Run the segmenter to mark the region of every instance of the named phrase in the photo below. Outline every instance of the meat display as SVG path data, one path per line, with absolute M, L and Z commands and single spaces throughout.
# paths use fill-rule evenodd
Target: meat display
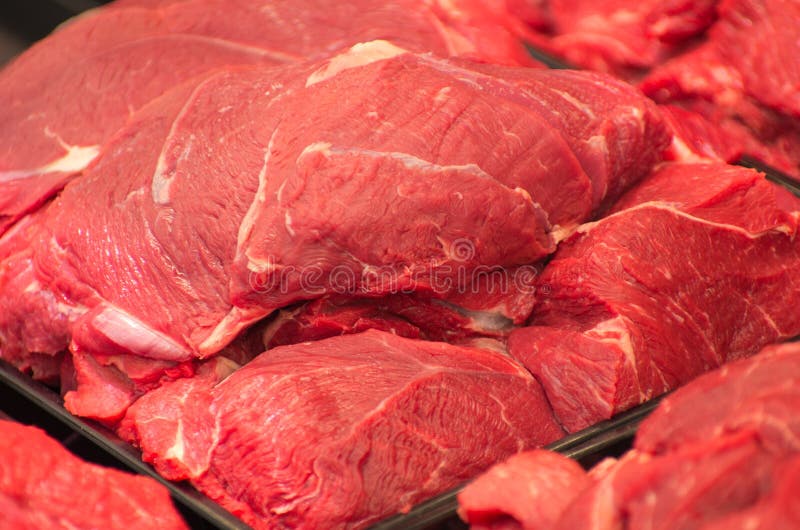
M 383 40 L 356 46 L 325 61 L 280 68 L 230 67 L 180 86 L 145 107 L 105 146 L 100 157 L 49 206 L 5 234 L 7 273 L 0 296 L 3 357 L 25 369 L 69 347 L 69 370 L 60 370 L 55 356 L 50 372 L 68 373 L 66 405 L 77 414 L 115 422 L 141 392 L 155 386 L 170 371 L 185 375 L 193 359 L 214 356 L 248 326 L 289 304 L 342 292 L 353 297 L 374 297 L 401 292 L 429 292 L 441 299 L 459 301 L 458 277 L 480 267 L 512 268 L 532 264 L 555 250 L 555 243 L 648 171 L 668 140 L 655 106 L 626 84 L 598 74 L 527 69 L 451 61 L 409 53 Z M 470 310 L 517 309 L 491 297 L 472 297 Z M 500 315 L 518 323 L 528 317 L 525 313 Z M 520 295 L 511 289 L 504 297 L 516 300 Z M 414 94 L 398 100 L 396 93 Z
M 800 390 L 800 344 L 770 346 L 752 358 L 739 361 L 702 376 L 666 398 L 640 428 L 632 449 L 619 460 L 605 460 L 588 474 L 564 472 L 574 468 L 574 463 L 554 453 L 546 457 L 540 452 L 516 455 L 513 461 L 529 461 L 532 465 L 515 467 L 514 474 L 499 473 L 507 464 L 500 464 L 466 488 L 460 496 L 461 512 L 475 528 L 615 529 L 674 528 L 690 530 L 797 528 L 800 524 L 800 498 L 797 493 L 800 464 Z M 562 507 L 547 526 L 534 526 L 518 514 L 530 512 L 532 506 Z M 557 486 L 541 487 L 541 476 L 555 475 L 564 478 Z M 482 515 L 493 510 L 493 518 L 487 521 Z M 503 497 L 491 497 L 497 491 L 507 492 Z
M 561 424 L 573 432 L 650 399 L 726 362 L 754 354 L 764 345 L 800 334 L 800 283 L 795 269 L 800 265 L 800 240 L 797 236 L 800 201 L 753 170 L 713 164 L 664 164 L 620 200 L 608 217 L 582 227 L 562 245 L 537 280 L 537 303 L 531 320 L 532 326 L 514 331 L 509 338 L 509 352 L 526 365 L 542 384 Z
M 284 65 L 310 58 L 322 59 L 342 47 L 384 38 L 408 50 L 446 55 L 466 55 L 500 63 L 534 65 L 519 41 L 506 28 L 502 16 L 475 2 L 428 2 L 421 0 L 334 2 L 319 0 L 293 0 L 271 1 L 190 0 L 178 2 L 116 2 L 112 8 L 97 9 L 65 25 L 0 71 L 0 106 L 3 110 L 0 134 L 0 233 L 23 215 L 35 209 L 88 167 L 99 154 L 104 143 L 123 127 L 133 113 L 170 88 L 193 77 L 226 65 L 264 64 Z
M 668 498 L 690 498 L 712 529 L 779 519 L 797 482 L 797 456 L 779 370 L 793 383 L 800 352 L 787 347 L 699 380 L 712 399 L 669 422 L 684 402 L 681 391 L 643 429 L 632 454 L 585 473 L 575 462 L 535 449 L 800 333 L 800 200 L 752 170 L 726 164 L 750 153 L 787 170 L 797 167 L 796 57 L 758 63 L 759 50 L 796 47 L 797 29 L 779 19 L 781 10 L 800 21 L 800 10 L 788 0 L 617 1 L 553 0 L 417 0 L 334 2 L 323 0 L 120 0 L 67 23 L 0 72 L 0 359 L 59 389 L 68 412 L 103 423 L 137 449 L 168 480 L 185 481 L 255 528 L 361 528 L 465 482 L 504 458 L 520 453 L 463 492 L 463 513 L 477 529 L 614 527 L 622 513 L 683 528 Z M 23 481 L 34 458 L 19 456 L 5 487 L 29 497 L 0 493 L 0 516 L 34 528 L 49 525 L 59 504 Z M 117 501 L 122 487 L 81 482 L 82 494 L 103 518 L 113 511 L 140 518 L 151 508 L 160 527 L 182 525 L 146 485 Z M 655 67 L 639 88 L 603 72 L 544 69 L 525 52 L 524 37 L 579 64 L 632 80 Z M 0 452 L 20 456 L 41 435 L 17 425 L 7 452 L 0 422 Z M 770 416 L 766 381 L 777 391 L 776 416 Z M 678 472 L 698 474 L 696 485 L 680 484 Z M 744 389 L 725 405 L 720 396 L 738 385 Z M 726 495 L 735 511 L 718 509 Z M 699 427 L 704 413 L 718 422 Z M 725 473 L 746 473 L 739 483 Z
M 362 528 L 384 515 L 389 515 L 466 480 L 498 460 L 524 449 L 540 446 L 564 436 L 537 382 L 519 365 L 502 353 L 402 338 L 375 330 L 269 350 L 218 384 L 208 379 L 184 379 L 169 383 L 139 399 L 128 412 L 121 430 L 143 447 L 145 458 L 171 479 L 191 479 L 198 488 L 256 528 Z
M 167 489 L 151 479 L 85 462 L 76 457 L 39 429 L 0 419 L 0 527 L 18 530 L 35 530 L 65 528 L 97 528 L 126 530 L 132 528 L 159 530 L 182 530 L 188 528 L 172 504 Z

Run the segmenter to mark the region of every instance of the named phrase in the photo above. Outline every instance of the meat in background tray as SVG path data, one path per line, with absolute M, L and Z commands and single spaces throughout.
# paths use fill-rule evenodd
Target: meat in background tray
M 742 360 L 700 377 L 668 397 L 640 427 L 632 450 L 620 458 L 601 462 L 587 474 L 572 461 L 554 453 L 539 451 L 520 454 L 498 465 L 472 483 L 459 495 L 460 512 L 473 529 L 532 529 L 617 528 L 622 524 L 632 530 L 648 528 L 713 529 L 717 530 L 800 528 L 800 498 L 798 491 L 800 472 L 800 415 L 800 344 L 793 343 L 768 347 L 750 359 Z
M 84 462 L 73 455 L 39 429 L 0 418 L 0 488 L 0 527 L 18 530 L 57 528 L 151 529 L 166 530 L 187 528 L 171 501 L 167 489 L 151 479 Z
M 725 139 L 725 160 L 732 161 L 741 152 L 800 180 L 800 110 L 797 106 L 797 96 L 800 85 L 800 4 L 795 0 L 747 0 L 655 1 L 633 2 L 626 0 L 546 0 L 525 3 L 538 14 L 524 36 L 531 44 L 578 67 L 613 73 L 640 86 L 645 93 L 660 103 L 676 106 L 697 116 L 689 118 L 709 130 L 712 137 L 720 135 Z M 701 134 L 693 142 L 706 143 L 705 135 Z

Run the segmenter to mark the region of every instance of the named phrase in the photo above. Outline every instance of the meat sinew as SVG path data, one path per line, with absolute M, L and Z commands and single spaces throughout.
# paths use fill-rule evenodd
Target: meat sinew
M 484 528 L 480 514 L 494 509 L 495 528 L 539 529 L 520 515 L 550 508 L 556 498 L 561 510 L 546 527 L 558 530 L 628 528 L 632 530 L 672 528 L 694 530 L 797 528 L 800 524 L 800 499 L 796 491 L 800 458 L 800 415 L 800 344 L 788 344 L 768 347 L 752 358 L 735 362 L 701 377 L 667 397 L 639 429 L 633 448 L 618 461 L 611 459 L 602 462 L 586 476 L 578 473 L 561 487 L 541 488 L 541 477 L 556 474 L 566 478 L 567 460 L 555 454 L 543 459 L 539 452 L 518 454 L 512 460 L 531 463 L 514 469 L 514 473 L 499 474 L 503 463 L 472 483 L 459 498 L 461 509 L 475 528 Z M 502 498 L 490 497 L 494 491 L 507 492 Z
M 18 530 L 36 530 L 62 528 L 78 528 L 183 530 L 187 528 L 172 504 L 167 489 L 151 479 L 84 462 L 72 454 L 39 429 L 0 419 L 0 527 Z
M 271 349 L 217 384 L 212 378 L 183 379 L 168 383 L 137 400 L 122 423 L 121 433 L 141 445 L 146 458 L 171 479 L 190 479 L 202 491 L 257 528 L 359 528 L 464 481 L 496 461 L 518 451 L 543 445 L 563 436 L 539 385 L 524 368 L 502 353 L 409 339 L 374 330 L 367 332 Z
M 800 201 L 753 170 L 720 164 L 665 164 L 622 198 L 608 218 L 586 225 L 562 245 L 537 281 L 537 302 L 532 319 L 533 326 L 514 331 L 508 341 L 511 354 L 522 361 L 542 383 L 561 423 L 573 432 L 687 382 L 691 378 L 731 360 L 752 355 L 766 344 L 800 334 L 800 315 L 794 309 L 800 301 L 800 285 L 796 272 L 800 259 L 800 241 L 797 237 Z
M 135 114 L 80 179 L 73 181 L 45 211 L 8 232 L 0 243 L 9 249 L 1 278 L 3 356 L 18 365 L 46 368 L 39 355 L 32 361 L 27 353 L 53 354 L 69 346 L 74 362 L 66 405 L 75 413 L 111 420 L 119 418 L 138 391 L 126 371 L 136 363 L 137 378 L 152 386 L 165 374 L 186 372 L 188 360 L 215 355 L 246 327 L 283 306 L 341 291 L 357 296 L 376 297 L 393 292 L 435 292 L 440 299 L 460 301 L 454 281 L 442 291 L 437 282 L 480 267 L 516 267 L 534 262 L 551 252 L 558 240 L 647 171 L 668 140 L 654 106 L 630 87 L 600 74 L 544 71 L 459 62 L 408 53 L 385 41 L 358 45 L 325 61 L 282 68 L 230 67 L 177 87 Z M 83 401 L 82 385 L 114 393 L 103 410 Z M 491 297 L 472 297 L 470 310 L 517 308 Z M 519 322 L 528 314 L 500 315 Z M 392 282 L 372 281 L 387 272 Z M 99 393 L 91 403 L 105 402 Z M 138 356 L 135 363 L 120 356 Z

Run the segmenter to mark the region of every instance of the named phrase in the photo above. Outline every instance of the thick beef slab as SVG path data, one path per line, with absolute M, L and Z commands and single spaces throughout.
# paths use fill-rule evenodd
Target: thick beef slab
M 608 530 L 624 527 L 631 530 L 676 528 L 682 530 L 791 529 L 800 527 L 800 497 L 797 489 L 800 466 L 800 346 L 795 343 L 768 347 L 751 359 L 738 361 L 701 377 L 666 398 L 640 428 L 632 450 L 617 461 L 607 459 L 586 475 L 573 475 L 562 487 L 540 488 L 540 476 L 552 474 L 563 476 L 569 462 L 555 454 L 546 459 L 535 453 L 515 455 L 514 459 L 535 464 L 521 467 L 513 474 L 500 475 L 501 464 L 470 485 L 458 499 L 474 528 L 485 528 L 481 514 L 492 506 L 496 511 L 493 528 L 538 528 L 523 517 L 533 504 L 543 511 L 553 505 L 553 499 L 571 498 L 547 527 L 557 530 L 575 529 Z M 510 492 L 492 503 L 489 496 L 495 491 Z
M 192 0 L 177 2 L 126 2 L 98 9 L 64 25 L 51 36 L 31 48 L 0 73 L 0 139 L 0 234 L 22 215 L 36 208 L 82 171 L 97 157 L 106 141 L 125 124 L 132 113 L 168 89 L 192 77 L 225 65 L 262 64 L 289 64 L 309 58 L 322 58 L 342 47 L 377 39 L 388 39 L 409 50 L 447 55 L 467 55 L 508 64 L 532 64 L 521 45 L 506 28 L 505 17 L 475 2 L 428 2 L 417 0 L 334 2 L 322 0 L 256 1 Z
M 167 489 L 151 479 L 84 462 L 65 449 L 39 429 L 0 419 L 0 527 L 17 530 L 32 530 L 72 528 L 97 528 L 126 530 L 132 528 L 159 530 L 183 530 L 186 526 L 172 504 Z
M 169 383 L 141 398 L 129 411 L 120 431 L 141 445 L 146 459 L 153 461 L 161 472 L 173 479 L 190 478 L 201 490 L 257 528 L 359 528 L 468 479 L 497 460 L 524 449 L 539 446 L 564 436 L 537 382 L 519 365 L 502 353 L 406 339 L 376 330 L 269 350 L 216 385 L 211 378 L 184 379 Z
M 718 164 L 692 165 L 666 164 L 623 198 L 609 217 L 583 227 L 561 247 L 538 280 L 537 302 L 530 327 L 513 332 L 508 347 L 541 381 L 560 421 L 570 430 L 577 430 L 664 392 L 726 362 L 754 354 L 763 345 L 800 334 L 800 283 L 796 272 L 800 262 L 800 240 L 797 236 L 800 201 L 751 170 Z
M 481 267 L 528 265 L 553 251 L 554 243 L 648 170 L 668 141 L 655 107 L 630 87 L 599 74 L 543 71 L 458 62 L 407 53 L 386 41 L 358 45 L 325 61 L 282 68 L 244 67 L 224 69 L 176 88 L 135 114 L 80 179 L 73 181 L 39 218 L 27 220 L 0 241 L 9 250 L 0 281 L 2 355 L 19 366 L 45 366 L 27 353 L 55 354 L 69 345 L 76 362 L 74 384 L 115 389 L 117 396 L 106 411 L 83 407 L 78 395 L 66 396 L 72 412 L 108 419 L 118 417 L 133 396 L 120 355 L 132 355 L 166 364 L 159 369 L 183 370 L 178 364 L 216 354 L 247 326 L 285 305 L 334 293 L 374 297 L 397 292 L 434 292 L 443 299 L 464 297 L 452 280 L 442 292 L 438 282 Z M 95 363 L 112 369 L 109 382 L 92 382 Z M 472 297 L 492 309 L 514 307 L 490 297 Z M 158 382 L 157 369 L 142 378 Z

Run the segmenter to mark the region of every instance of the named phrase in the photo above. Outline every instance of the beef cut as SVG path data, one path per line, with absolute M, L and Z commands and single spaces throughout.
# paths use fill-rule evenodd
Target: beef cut
M 797 236 L 800 201 L 753 170 L 713 163 L 705 164 L 664 164 L 619 201 L 607 218 L 585 225 L 563 244 L 537 281 L 537 300 L 530 327 L 514 331 L 509 338 L 509 352 L 526 365 L 543 385 L 559 420 L 572 432 L 674 388 L 728 361 L 752 355 L 766 344 L 800 334 L 800 315 L 794 309 L 800 301 L 800 285 L 796 271 L 800 261 L 800 240 Z
M 800 4 L 796 0 L 724 0 L 719 3 L 720 20 L 709 31 L 707 41 L 697 48 L 670 61 L 651 72 L 641 85 L 643 90 L 659 102 L 670 102 L 701 114 L 713 122 L 720 124 L 727 143 L 795 177 L 800 178 L 800 98 L 798 90 L 800 84 Z
M 64 25 L 46 39 L 32 47 L 0 73 L 0 139 L 0 233 L 29 211 L 37 208 L 95 160 L 107 140 L 127 122 L 132 113 L 176 84 L 228 64 L 289 64 L 309 58 L 323 58 L 339 48 L 376 39 L 389 40 L 409 50 L 444 55 L 467 55 L 494 62 L 534 65 L 519 41 L 508 29 L 502 15 L 475 2 L 443 2 L 416 0 L 337 2 L 322 0 L 294 0 L 270 1 L 191 0 L 178 2 L 128 2 L 94 10 Z
M 458 484 L 512 453 L 546 444 L 563 436 L 539 385 L 524 368 L 502 353 L 397 337 L 393 334 L 372 330 L 367 332 L 271 349 L 218 383 L 213 377 L 181 379 L 167 384 L 139 399 L 129 410 L 119 432 L 141 446 L 146 460 L 154 462 L 158 470 L 171 479 L 189 479 L 202 491 L 256 528 L 359 528 Z
M 752 358 L 735 362 L 700 377 L 666 398 L 641 425 L 632 449 L 618 461 L 607 459 L 586 475 L 578 472 L 560 488 L 541 488 L 541 476 L 563 473 L 567 462 L 556 454 L 544 459 L 539 452 L 519 454 L 470 484 L 459 499 L 462 513 L 469 517 L 477 505 L 483 510 L 495 510 L 496 528 L 544 528 L 529 523 L 519 514 L 552 508 L 555 498 L 562 509 L 546 527 L 556 530 L 585 529 L 668 529 L 695 530 L 800 528 L 800 498 L 796 491 L 800 461 L 800 391 L 800 344 L 770 346 Z M 512 473 L 498 473 L 516 461 L 536 463 L 514 467 Z M 480 519 L 469 518 L 473 528 L 484 528 Z M 502 497 L 490 497 L 494 491 L 508 492 Z M 510 523 L 501 527 L 503 514 Z
M 126 530 L 132 528 L 167 530 L 180 530 L 188 528 L 172 504 L 167 489 L 152 479 L 84 462 L 72 454 L 39 429 L 0 419 L 0 527 L 17 530 L 39 530 L 73 528 L 97 528 Z
M 656 108 L 633 88 L 600 74 L 535 70 L 448 60 L 408 53 L 385 40 L 355 46 L 324 61 L 283 67 L 230 67 L 183 84 L 142 108 L 104 148 L 102 155 L 45 210 L 2 237 L 10 252 L 0 282 L 2 356 L 23 367 L 46 365 L 26 354 L 55 354 L 69 345 L 75 392 L 65 395 L 70 411 L 113 422 L 141 390 L 126 377 L 121 355 L 150 359 L 162 370 L 184 371 L 191 360 L 215 355 L 249 325 L 287 305 L 332 294 L 374 298 L 398 292 L 420 292 L 476 310 L 510 311 L 500 316 L 519 322 L 527 317 L 526 307 L 458 290 L 453 278 L 482 266 L 512 269 L 532 263 L 554 251 L 554 244 L 646 172 L 669 141 Z M 85 404 L 79 387 L 115 390 L 104 411 Z M 157 369 L 144 376 L 150 387 L 160 381 Z M 107 373 L 113 380 L 97 381 L 98 373 Z M 99 393 L 91 403 L 105 402 Z

